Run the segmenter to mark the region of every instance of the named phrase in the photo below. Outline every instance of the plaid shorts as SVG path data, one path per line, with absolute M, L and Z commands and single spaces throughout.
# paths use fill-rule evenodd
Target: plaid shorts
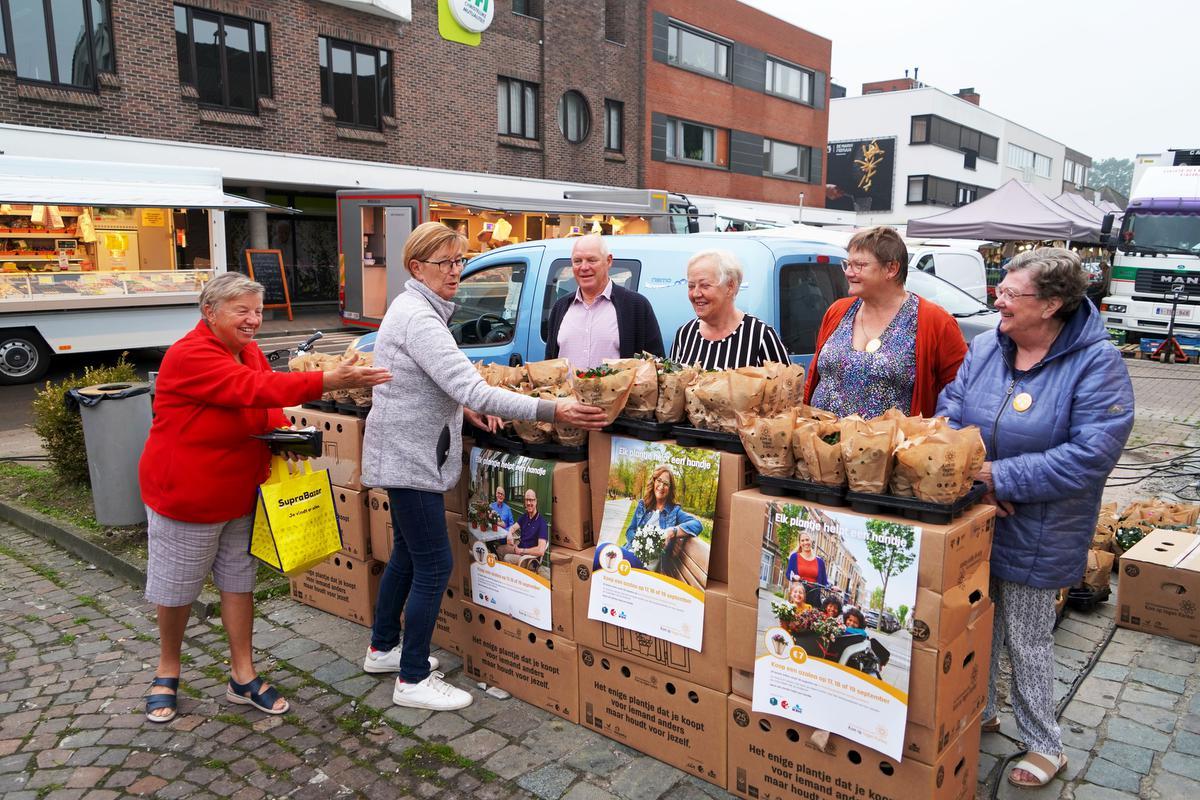
M 225 522 L 213 523 L 188 523 L 168 518 L 147 507 L 148 525 L 148 559 L 145 598 L 151 603 L 169 607 L 190 605 L 199 595 L 206 577 L 211 572 L 218 589 L 225 592 L 248 593 L 253 591 L 258 562 L 248 553 L 250 537 L 253 526 L 253 514 Z

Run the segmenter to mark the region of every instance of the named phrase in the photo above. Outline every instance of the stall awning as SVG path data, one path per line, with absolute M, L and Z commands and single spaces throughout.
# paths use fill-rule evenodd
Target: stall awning
M 74 160 L 6 157 L 0 156 L 0 203 L 80 206 L 239 209 L 275 208 L 269 204 L 224 193 L 220 171 L 209 168 L 173 167 Z
M 504 197 L 478 194 L 432 193 L 426 195 L 431 202 L 472 209 L 508 213 L 538 213 L 587 216 L 599 214 L 613 216 L 658 216 L 668 212 L 653 211 L 646 205 L 589 200 L 523 198 Z

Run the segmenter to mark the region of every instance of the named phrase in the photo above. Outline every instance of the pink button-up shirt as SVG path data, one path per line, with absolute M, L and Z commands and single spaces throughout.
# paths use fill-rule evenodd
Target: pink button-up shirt
M 609 280 L 604 289 L 590 304 L 586 303 L 578 290 L 560 325 L 558 333 L 559 356 L 568 359 L 573 369 L 586 370 L 600 365 L 605 358 L 619 358 L 619 334 L 616 310 L 611 298 L 613 283 Z

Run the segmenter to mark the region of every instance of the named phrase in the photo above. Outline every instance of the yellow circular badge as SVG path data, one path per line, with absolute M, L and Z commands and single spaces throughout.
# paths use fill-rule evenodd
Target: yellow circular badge
M 789 656 L 794 663 L 803 664 L 807 659 L 807 654 L 803 647 L 798 646 L 794 646 L 790 649 Z
M 873 354 L 881 348 L 882 344 L 881 340 L 878 338 L 873 338 L 866 343 L 865 352 Z
M 1032 396 L 1029 393 L 1021 392 L 1013 399 L 1012 406 L 1016 412 L 1025 412 L 1030 408 L 1033 402 Z
M 623 576 L 626 576 L 630 574 L 632 566 L 628 560 L 622 560 L 619 564 L 617 568 L 618 573 Z

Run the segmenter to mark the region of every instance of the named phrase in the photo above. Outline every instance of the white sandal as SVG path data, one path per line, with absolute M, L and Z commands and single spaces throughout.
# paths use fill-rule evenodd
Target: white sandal
M 1031 751 L 1027 753 L 1015 766 L 1008 776 L 1008 780 L 1012 785 L 1024 788 L 1036 788 L 1045 786 L 1059 774 L 1067 765 L 1068 760 L 1065 753 L 1061 753 L 1056 756 Z M 1035 782 L 1021 781 L 1014 779 L 1014 773 L 1018 770 L 1024 771 L 1035 777 Z

